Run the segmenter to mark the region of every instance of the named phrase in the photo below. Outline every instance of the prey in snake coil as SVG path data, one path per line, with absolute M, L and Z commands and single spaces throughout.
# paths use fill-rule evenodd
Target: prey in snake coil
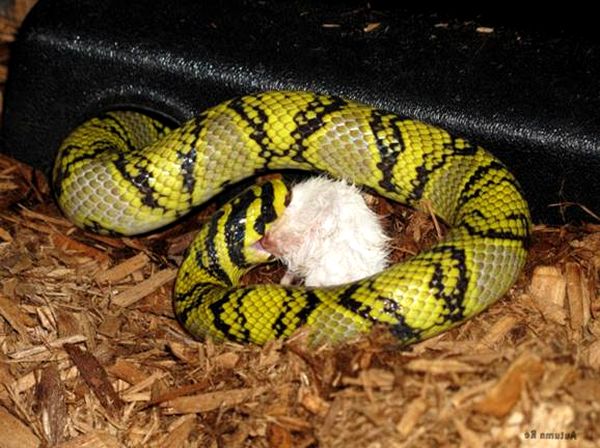
M 404 344 L 434 336 L 484 310 L 513 286 L 525 262 L 531 224 L 529 210 L 517 181 L 502 163 L 485 150 L 439 128 L 409 118 L 337 97 L 304 92 L 272 91 L 232 99 L 207 110 L 172 131 L 151 117 L 132 111 L 107 112 L 80 125 L 63 142 L 55 164 L 53 181 L 57 199 L 64 213 L 80 227 L 104 233 L 131 235 L 147 232 L 177 219 L 234 183 L 258 173 L 290 169 L 322 173 L 366 187 L 390 199 L 418 208 L 426 204 L 451 227 L 445 239 L 427 250 L 364 280 L 332 287 L 310 288 L 276 285 L 239 286 L 240 276 L 257 263 L 269 262 L 271 257 L 256 245 L 286 208 L 290 186 L 280 178 L 250 187 L 218 210 L 199 232 L 180 267 L 173 295 L 176 317 L 193 336 L 261 344 L 273 338 L 285 338 L 302 326 L 308 326 L 313 343 L 341 341 L 372 329 L 374 325 L 384 325 Z

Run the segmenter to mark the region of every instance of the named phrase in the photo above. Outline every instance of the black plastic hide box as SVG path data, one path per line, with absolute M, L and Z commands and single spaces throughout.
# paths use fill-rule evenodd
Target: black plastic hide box
M 572 201 L 600 215 L 600 47 L 594 34 L 577 33 L 556 29 L 560 13 L 548 25 L 527 26 L 527 20 L 514 21 L 499 9 L 485 17 L 469 11 L 406 9 L 379 2 L 263 1 L 228 0 L 217 2 L 189 0 L 158 2 L 140 0 L 41 0 L 28 16 L 14 44 L 5 98 L 2 151 L 48 172 L 59 143 L 76 124 L 100 111 L 127 106 L 154 111 L 178 123 L 207 107 L 239 94 L 274 89 L 305 89 L 340 95 L 432 123 L 468 138 L 492 151 L 514 171 L 525 190 L 536 221 L 559 223 L 566 219 L 592 218 L 579 207 L 566 205 Z M 562 201 L 563 207 L 550 207 Z

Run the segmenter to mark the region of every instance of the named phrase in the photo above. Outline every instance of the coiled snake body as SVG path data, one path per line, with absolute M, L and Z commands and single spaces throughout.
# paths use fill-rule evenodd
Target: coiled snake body
M 289 335 L 302 325 L 309 325 L 313 342 L 342 340 L 383 323 L 403 342 L 413 342 L 436 334 L 480 312 L 504 294 L 515 281 L 524 264 L 531 224 L 528 208 L 517 183 L 504 165 L 484 150 L 439 128 L 337 97 L 301 92 L 275 91 L 237 98 L 211 108 L 171 132 L 154 119 L 137 112 L 110 112 L 81 124 L 62 144 L 54 169 L 54 185 L 58 202 L 68 217 L 81 227 L 103 232 L 129 235 L 146 232 L 169 223 L 237 181 L 263 171 L 295 169 L 326 173 L 367 187 L 388 198 L 419 208 L 426 204 L 451 227 L 447 237 L 434 247 L 371 277 L 346 285 L 312 289 L 275 285 L 238 286 L 239 277 L 252 265 L 270 260 L 256 244 L 286 207 L 289 191 L 286 182 L 276 179 L 251 187 L 226 204 L 205 224 L 189 249 L 176 279 L 174 305 L 177 318 L 193 336 L 259 343 Z

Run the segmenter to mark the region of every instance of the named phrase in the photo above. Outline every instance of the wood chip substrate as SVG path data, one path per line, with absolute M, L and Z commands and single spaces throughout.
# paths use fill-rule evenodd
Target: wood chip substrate
M 210 210 L 203 210 L 170 229 L 140 238 L 107 238 L 78 230 L 59 213 L 44 175 L 16 161 L 0 155 L 0 448 L 54 446 L 64 448 L 158 447 L 423 447 L 456 446 L 594 447 L 600 439 L 600 219 L 590 214 L 588 223 L 559 227 L 535 226 L 527 268 L 511 291 L 490 309 L 460 327 L 414 346 L 401 348 L 382 331 L 341 346 L 309 348 L 302 330 L 287 342 L 275 342 L 260 347 L 192 340 L 175 321 L 171 306 L 173 281 L 186 246 Z M 370 201 L 394 237 L 394 260 L 400 260 L 437 240 L 443 231 L 432 218 L 373 197 Z M 0 21 L 0 64 L 8 61 L 8 44 L 32 1 L 17 1 Z M 272 266 L 254 271 L 247 281 L 276 282 L 282 267 Z M 6 65 L 0 66 L 0 80 L 6 79 Z

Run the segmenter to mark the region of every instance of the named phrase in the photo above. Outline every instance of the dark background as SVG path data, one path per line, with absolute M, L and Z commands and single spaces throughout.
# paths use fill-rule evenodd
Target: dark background
M 484 8 L 458 6 L 400 5 L 390 2 L 249 1 L 233 0 L 218 2 L 183 0 L 167 2 L 100 0 L 41 0 L 28 17 L 15 44 L 6 90 L 2 150 L 47 172 L 60 142 L 75 125 L 102 110 L 125 106 L 151 110 L 176 123 L 233 95 L 272 89 L 308 89 L 345 96 L 441 126 L 485 146 L 511 167 L 523 186 L 536 220 L 551 223 L 593 218 L 569 202 L 580 203 L 600 215 L 600 116 L 600 51 L 594 22 L 596 15 L 586 9 L 549 7 L 536 11 L 521 10 L 519 4 L 492 4 Z M 561 201 L 565 207 L 550 207 Z

